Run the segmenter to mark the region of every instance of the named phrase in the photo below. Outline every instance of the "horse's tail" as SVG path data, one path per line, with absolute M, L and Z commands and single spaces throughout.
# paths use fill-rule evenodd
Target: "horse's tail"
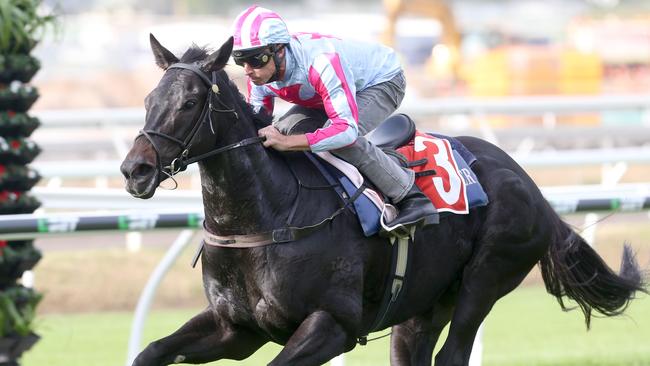
M 587 328 L 589 328 L 593 309 L 606 316 L 615 316 L 624 312 L 637 291 L 647 292 L 642 273 L 637 263 L 634 253 L 629 245 L 624 245 L 620 271 L 618 275 L 610 268 L 589 244 L 556 215 L 554 215 L 558 222 L 555 226 L 554 239 L 549 250 L 540 261 L 541 272 L 547 291 L 556 297 L 563 310 L 569 310 L 565 305 L 563 297 L 567 297 L 575 301 L 581 309 L 584 315 Z

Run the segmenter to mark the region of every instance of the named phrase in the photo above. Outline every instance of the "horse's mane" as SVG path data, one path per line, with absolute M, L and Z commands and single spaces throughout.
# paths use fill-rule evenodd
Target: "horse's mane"
M 187 63 L 189 64 L 201 61 L 207 58 L 211 53 L 213 51 L 206 46 L 201 47 L 193 43 L 190 48 L 187 49 L 180 59 L 180 63 Z
M 274 117 L 263 109 L 261 109 L 259 113 L 255 113 L 252 107 L 247 102 L 243 94 L 241 93 L 236 85 L 224 70 L 220 70 L 221 76 L 227 79 L 230 85 L 232 90 L 235 94 L 235 98 L 242 110 L 254 123 L 257 128 L 261 128 L 270 125 Z M 193 43 L 190 48 L 186 50 L 180 59 L 181 63 L 195 63 L 205 60 L 213 51 L 206 46 L 201 47 Z

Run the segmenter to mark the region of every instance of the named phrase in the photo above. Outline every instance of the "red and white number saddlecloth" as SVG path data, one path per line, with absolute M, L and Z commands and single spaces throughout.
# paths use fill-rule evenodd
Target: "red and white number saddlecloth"
M 426 163 L 412 167 L 415 173 L 434 170 L 436 174 L 417 177 L 415 182 L 422 192 L 428 196 L 438 211 L 459 214 L 466 214 L 470 211 L 467 196 L 467 188 L 460 169 L 450 144 L 447 140 L 439 138 L 417 131 L 413 140 L 408 144 L 396 150 L 411 162 L 426 159 Z

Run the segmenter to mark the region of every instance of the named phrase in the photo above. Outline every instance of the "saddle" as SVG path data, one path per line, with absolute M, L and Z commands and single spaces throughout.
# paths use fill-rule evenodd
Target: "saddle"
M 406 114 L 396 114 L 388 118 L 377 127 L 365 135 L 365 138 L 374 145 L 382 149 L 396 150 L 400 147 L 405 145 L 414 138 L 416 128 L 415 124 Z
M 485 206 L 488 202 L 487 196 L 470 167 L 477 159 L 460 141 L 452 137 L 433 134 L 425 134 L 417 131 L 415 124 L 407 115 L 397 114 L 388 118 L 372 131 L 365 135 L 366 139 L 416 172 L 416 184 L 431 200 L 440 213 L 468 214 L 470 207 Z M 380 195 L 372 190 L 372 185 L 364 182 L 363 178 L 357 169 L 326 152 L 307 155 L 331 184 L 337 183 L 339 196 L 345 201 L 351 197 L 356 197 L 350 206 L 356 214 L 365 235 L 370 236 L 377 234 L 380 229 L 380 219 L 383 215 L 386 222 L 397 214 L 393 207 L 383 202 Z M 446 160 L 441 162 L 436 156 L 443 152 Z M 364 195 L 359 195 L 360 187 L 364 189 Z
M 365 135 L 365 138 L 376 146 L 386 151 L 397 150 L 402 147 L 409 144 L 414 138 L 417 131 L 415 123 L 410 117 L 404 114 L 396 114 L 389 117 L 377 127 Z M 432 133 L 426 133 L 429 135 L 443 139 L 445 139 L 449 141 L 453 150 L 458 152 L 466 163 L 470 166 L 476 161 L 476 157 L 459 141 L 453 137 Z

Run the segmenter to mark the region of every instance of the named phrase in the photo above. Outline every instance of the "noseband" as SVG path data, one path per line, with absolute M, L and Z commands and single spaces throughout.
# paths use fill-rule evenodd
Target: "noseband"
M 170 135 L 160 132 L 152 130 L 141 130 L 135 140 L 143 136 L 150 142 L 156 154 L 156 158 L 159 171 L 166 175 L 173 180 L 173 176 L 184 169 L 191 164 L 226 151 L 262 142 L 266 138 L 258 137 L 249 138 L 193 157 L 189 157 L 189 153 L 193 140 L 200 128 L 205 122 L 209 123 L 212 134 L 216 134 L 213 124 L 212 117 L 212 112 L 223 113 L 233 113 L 236 121 L 240 118 L 234 108 L 229 107 L 218 97 L 220 90 L 217 84 L 217 72 L 213 70 L 211 74 L 212 80 L 196 64 L 176 63 L 169 66 L 166 70 L 175 69 L 185 69 L 191 71 L 201 78 L 208 89 L 207 95 L 200 115 L 188 135 L 182 140 Z M 158 136 L 175 143 L 180 147 L 180 153 L 173 159 L 169 165 L 163 167 L 160 151 L 152 136 Z M 214 108 L 213 100 L 217 100 L 216 101 L 221 109 Z

